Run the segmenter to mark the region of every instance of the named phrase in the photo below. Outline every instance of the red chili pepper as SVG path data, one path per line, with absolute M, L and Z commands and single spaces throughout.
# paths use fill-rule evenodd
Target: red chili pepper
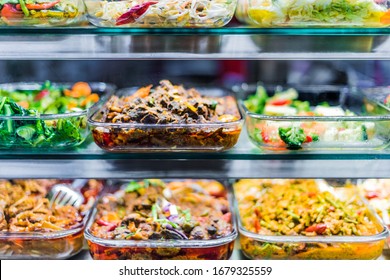
M 377 192 L 373 191 L 370 191 L 366 193 L 365 196 L 367 199 L 371 199 L 379 197 L 379 194 Z
M 26 8 L 29 10 L 45 10 L 49 9 L 53 7 L 61 1 L 59 0 L 56 1 L 47 3 L 37 4 L 26 4 Z M 16 9 L 21 10 L 21 6 L 22 5 L 18 4 L 16 5 Z
M 43 90 L 35 96 L 34 101 L 38 101 L 49 95 L 49 91 L 47 90 Z
M 323 224 L 318 224 L 307 227 L 305 231 L 308 232 L 316 232 L 317 234 L 321 234 L 327 229 L 327 225 L 322 223 Z
M 19 11 L 11 4 L 7 3 L 8 4 L 4 4 L 3 7 L 0 12 L 0 16 L 9 19 L 21 18 L 24 16 L 23 12 Z
M 136 19 L 143 15 L 148 9 L 150 6 L 155 4 L 159 2 L 155 1 L 150 1 L 139 5 L 137 5 L 133 7 L 128 11 L 121 15 L 116 21 L 116 25 L 122 25 L 130 23 L 134 23 Z
M 254 226 L 257 232 L 259 232 L 261 230 L 261 226 L 259 220 L 256 219 L 254 222 Z
M 275 99 L 277 100 L 272 100 L 268 103 L 271 105 L 278 106 L 282 106 L 287 105 L 291 103 L 291 100 L 285 99 Z
M 110 223 L 101 219 L 98 219 L 96 223 L 101 226 L 107 226 L 107 231 L 111 231 L 115 229 L 118 226 L 114 223 Z

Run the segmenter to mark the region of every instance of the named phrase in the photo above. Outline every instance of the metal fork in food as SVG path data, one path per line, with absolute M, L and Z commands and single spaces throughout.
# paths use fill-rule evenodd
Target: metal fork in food
M 67 184 L 58 184 L 53 186 L 50 190 L 47 196 L 50 202 L 50 207 L 53 207 L 53 205 L 57 205 L 62 206 L 69 205 L 77 207 L 80 207 L 84 200 L 84 196 L 80 193 L 80 189 L 86 184 L 87 180 L 85 179 L 75 179 L 71 185 Z

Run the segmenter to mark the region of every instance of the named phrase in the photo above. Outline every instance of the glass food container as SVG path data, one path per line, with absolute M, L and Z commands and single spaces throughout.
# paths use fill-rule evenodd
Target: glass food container
M 102 122 L 104 100 L 98 103 L 97 110 L 90 110 L 88 123 L 90 125 L 95 142 L 100 148 L 110 152 L 206 152 L 215 152 L 227 150 L 231 148 L 237 143 L 243 124 L 243 119 L 236 105 L 235 99 L 222 89 L 202 88 L 198 88 L 199 92 L 206 96 L 217 97 L 222 97 L 236 108 L 239 119 L 234 121 L 196 124 L 160 124 L 128 123 L 114 123 Z M 119 97 L 132 95 L 138 88 L 129 88 L 116 92 Z
M 83 143 L 89 134 L 89 130 L 87 126 L 87 113 L 89 109 L 60 114 L 43 114 L 30 116 L 14 115 L 7 116 L 2 114 L 0 117 L 0 149 L 38 149 L 42 148 L 49 149 L 54 149 L 73 148 Z M 35 91 L 41 89 L 43 83 L 12 83 L 10 84 L 0 84 L 0 99 L 1 97 L 1 89 L 10 92 L 17 90 L 30 90 Z M 89 83 L 93 93 L 97 93 L 102 97 L 106 94 L 112 94 L 115 86 L 103 83 Z M 72 84 L 66 83 L 52 84 L 53 87 L 61 89 L 66 88 L 71 88 Z
M 311 259 L 376 259 L 380 257 L 384 248 L 386 239 L 389 233 L 388 229 L 382 223 L 378 215 L 369 209 L 369 218 L 374 224 L 377 230 L 377 234 L 358 236 L 318 235 L 314 236 L 294 235 L 264 235 L 248 230 L 244 225 L 242 213 L 240 215 L 238 224 L 240 236 L 241 249 L 244 255 L 251 259 L 302 259 L 306 260 Z M 338 187 L 334 188 L 330 187 L 332 192 L 340 199 L 344 201 L 351 201 L 355 199 L 361 204 L 366 205 L 360 198 L 355 187 L 351 188 Z M 243 193 L 239 193 L 235 185 L 235 193 L 237 209 L 246 209 L 239 206 L 246 201 L 245 195 L 250 195 L 251 191 L 249 188 Z M 248 179 L 245 183 L 248 187 L 257 185 L 259 181 Z M 271 187 L 278 179 L 267 179 L 266 187 Z M 261 195 L 261 191 L 257 191 Z
M 127 1 L 116 1 L 86 0 L 85 3 L 87 7 L 88 17 L 91 23 L 100 27 L 220 27 L 226 25 L 232 18 L 237 4 L 237 0 L 168 0 L 146 1 L 141 0 Z
M 94 203 L 103 185 L 103 181 L 99 181 L 96 183 L 87 183 L 81 187 L 81 191 L 85 200 L 83 204 L 83 210 L 84 217 L 81 226 L 73 229 L 50 232 L 14 232 L 0 231 L 0 259 L 67 259 L 77 254 L 82 250 L 84 243 L 84 238 L 83 234 L 86 223 L 91 213 L 90 209 Z M 70 186 L 72 181 L 66 180 L 59 180 L 58 183 L 65 182 L 61 184 L 63 187 Z M 79 180 L 82 181 L 89 181 L 87 180 Z
M 241 23 L 250 25 L 254 25 L 257 23 L 255 23 L 249 18 L 248 13 L 249 4 L 249 0 L 238 0 L 238 2 L 237 7 L 235 12 L 235 16 Z
M 323 110 L 329 111 L 324 107 L 335 106 L 336 114 L 329 116 L 307 115 L 297 115 L 295 111 L 288 115 L 271 115 L 271 113 L 257 114 L 248 110 L 243 101 L 256 91 L 256 86 L 245 84 L 235 90 L 241 99 L 239 104 L 246 113 L 246 127 L 251 142 L 263 149 L 276 151 L 297 150 L 301 151 L 308 150 L 369 150 L 382 149 L 388 146 L 390 142 L 390 110 L 381 104 L 366 98 L 358 92 L 346 88 L 335 86 L 302 86 L 294 87 L 298 95 L 297 101 L 302 102 L 309 101 L 311 111 L 314 106 L 320 105 Z M 287 87 L 270 86 L 265 88 L 268 94 L 286 91 Z M 303 137 L 299 143 L 291 144 L 291 138 L 287 137 L 286 131 L 299 136 Z M 275 110 L 282 106 L 274 106 Z M 338 112 L 342 109 L 343 113 Z
M 359 190 L 362 196 L 367 200 L 370 205 L 378 214 L 390 230 L 390 179 L 368 179 L 366 180 L 359 180 L 358 185 Z M 388 249 L 390 249 L 390 237 L 387 238 Z
M 233 210 L 232 196 L 229 192 L 227 195 L 230 206 L 232 232 L 226 236 L 214 239 L 202 240 L 185 240 L 181 239 L 159 240 L 119 240 L 99 238 L 93 235 L 91 231 L 91 226 L 95 221 L 97 212 L 95 208 L 84 234 L 88 244 L 90 252 L 93 258 L 99 260 L 112 259 L 130 259 L 134 260 L 168 259 L 199 260 L 224 260 L 229 259 L 233 251 L 235 240 L 238 234 L 237 232 L 236 221 Z M 115 187 L 111 190 L 118 190 L 118 187 Z M 174 182 L 179 180 L 170 180 Z
M 60 26 L 77 25 L 86 21 L 85 6 L 82 0 L 2 0 L 0 3 L 0 26 L 4 25 L 9 26 L 34 26 L 45 27 Z
M 386 0 L 341 0 L 319 1 L 305 0 L 301 1 L 293 0 L 249 0 L 248 16 L 257 26 L 262 27 L 386 27 L 390 25 L 390 1 Z M 240 3 L 245 5 L 245 2 Z

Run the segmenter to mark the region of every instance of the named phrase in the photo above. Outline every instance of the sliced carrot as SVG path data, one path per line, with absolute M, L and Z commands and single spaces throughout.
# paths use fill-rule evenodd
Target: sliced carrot
M 82 101 L 81 100 L 80 106 L 85 107 L 83 106 L 87 106 L 90 102 L 95 103 L 99 101 L 99 95 L 95 93 L 92 94 L 88 96 Z
M 24 100 L 25 101 L 21 101 L 17 103 L 17 104 L 26 109 L 30 108 L 29 107 L 29 102 Z
M 64 95 L 67 96 L 71 96 L 72 95 L 72 91 L 68 89 L 64 89 Z
M 149 86 L 142 87 L 137 90 L 131 97 L 134 98 L 138 98 L 136 97 L 143 98 L 144 98 L 148 96 L 153 85 L 147 85 Z
M 91 88 L 88 83 L 84 82 L 78 82 L 74 84 L 72 88 L 73 93 L 76 95 L 77 92 L 78 96 L 78 97 L 83 96 L 89 96 L 92 92 Z

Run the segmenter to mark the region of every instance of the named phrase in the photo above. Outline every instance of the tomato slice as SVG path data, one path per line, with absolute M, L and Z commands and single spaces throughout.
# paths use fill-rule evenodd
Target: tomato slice
M 285 99 L 274 99 L 276 100 L 271 100 L 268 104 L 275 106 L 284 106 L 290 104 L 291 104 L 291 100 Z
M 24 16 L 23 12 L 19 11 L 11 4 L 7 3 L 8 4 L 4 4 L 3 7 L 0 12 L 0 16 L 9 19 L 16 19 L 21 18 Z
M 37 94 L 34 98 L 35 101 L 38 101 L 44 98 L 49 95 L 49 91 L 47 90 L 42 90 L 41 92 Z
M 376 192 L 374 191 L 370 191 L 366 193 L 365 196 L 368 200 L 369 199 L 378 198 L 379 196 L 380 195 Z

